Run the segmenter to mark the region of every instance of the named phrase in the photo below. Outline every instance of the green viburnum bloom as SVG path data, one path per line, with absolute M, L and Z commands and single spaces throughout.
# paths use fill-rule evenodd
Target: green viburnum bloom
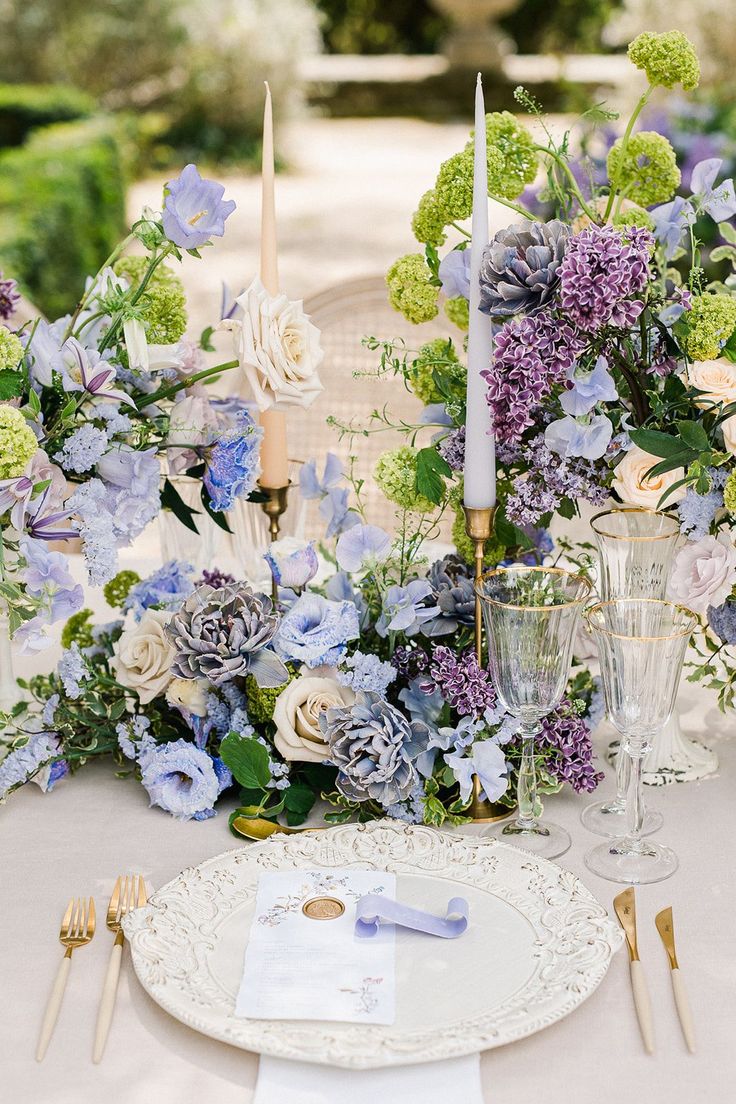
M 446 315 L 450 321 L 463 331 L 468 330 L 469 326 L 469 302 L 463 296 L 456 296 L 445 301 L 444 307 Z
M 688 333 L 680 340 L 683 349 L 691 361 L 705 361 L 719 358 L 723 346 L 729 339 L 736 328 L 736 297 L 725 293 L 705 293 L 694 297 L 691 310 L 683 316 L 683 320 L 688 327 Z
M 725 483 L 723 491 L 724 499 L 724 504 L 726 508 L 732 515 L 736 515 L 736 469 L 729 474 Z
M 23 345 L 17 336 L 4 326 L 0 326 L 0 369 L 8 369 L 15 370 L 19 368 L 24 352 Z
M 421 198 L 412 219 L 412 230 L 417 241 L 436 246 L 441 246 L 446 240 L 445 228 L 446 223 L 444 210 L 438 200 L 435 190 L 430 188 Z
M 443 402 L 445 397 L 438 388 L 433 376 L 434 369 L 441 369 L 449 376 L 449 385 L 463 387 L 467 378 L 466 368 L 458 362 L 458 358 L 451 341 L 443 338 L 437 338 L 421 347 L 418 355 L 410 367 L 407 380 L 412 391 L 421 402 L 426 405 Z
M 88 608 L 84 608 L 68 618 L 61 633 L 61 645 L 68 650 L 75 641 L 80 648 L 90 647 L 94 644 L 91 621 L 94 612 Z
M 122 609 L 124 603 L 131 589 L 141 581 L 141 577 L 133 570 L 122 570 L 106 583 L 103 589 L 104 598 L 110 607 Z
M 262 724 L 272 721 L 276 702 L 278 697 L 283 691 L 297 676 L 295 669 L 290 664 L 286 664 L 289 675 L 287 682 L 280 686 L 271 688 L 260 688 L 252 674 L 247 676 L 245 682 L 246 707 L 249 718 L 253 723 Z
M 679 82 L 685 91 L 692 91 L 698 86 L 700 75 L 700 65 L 693 44 L 681 31 L 674 30 L 662 33 L 645 32 L 640 34 L 628 45 L 628 57 L 636 67 L 644 71 L 651 85 L 671 88 Z
M 389 298 L 392 306 L 411 322 L 416 324 L 432 320 L 438 314 L 438 302 L 439 288 L 431 283 L 431 273 L 422 254 L 416 253 L 402 256 L 391 266 L 385 278 L 389 289 Z
M 384 453 L 379 457 L 374 472 L 374 479 L 385 497 L 404 510 L 420 513 L 432 513 L 436 505 L 416 490 L 417 464 L 417 450 L 406 445 Z
M 452 156 L 441 164 L 435 187 L 436 201 L 443 212 L 446 223 L 455 220 L 463 220 L 469 218 L 472 212 L 474 160 L 472 146 Z
M 452 540 L 459 556 L 469 564 L 474 564 L 474 544 L 467 535 L 465 517 L 461 502 L 457 503 L 451 534 Z M 484 553 L 484 567 L 494 567 L 504 558 L 505 548 L 498 542 L 491 540 L 486 543 Z
M 186 301 L 183 284 L 178 275 L 168 266 L 161 264 L 154 271 L 146 287 L 143 298 L 139 302 L 141 306 L 141 318 L 146 328 L 147 341 L 152 344 L 176 344 L 186 332 L 187 320 Z M 148 267 L 148 257 L 133 256 L 123 258 L 115 264 L 115 272 L 129 280 L 133 289 L 139 285 Z
M 0 479 L 13 479 L 22 475 L 26 466 L 38 449 L 37 439 L 20 411 L 8 405 L 0 405 Z
M 539 161 L 532 135 L 509 111 L 487 113 L 486 126 L 488 161 L 489 192 L 509 200 L 516 199 L 537 176 Z M 473 150 L 472 138 L 465 150 Z
M 621 212 L 613 218 L 612 223 L 616 228 L 624 228 L 630 226 L 634 226 L 643 228 L 652 231 L 654 230 L 654 221 L 646 210 L 636 207 Z
M 619 189 L 625 192 L 626 197 L 643 207 L 666 202 L 671 199 L 680 183 L 680 171 L 677 166 L 675 151 L 665 137 L 653 131 L 641 131 L 631 136 L 621 159 L 623 139 L 619 138 L 608 153 L 607 166 L 610 181 L 617 181 Z

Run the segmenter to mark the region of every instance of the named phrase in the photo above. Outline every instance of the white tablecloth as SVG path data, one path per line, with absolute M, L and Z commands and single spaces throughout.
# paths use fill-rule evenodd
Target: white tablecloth
M 94 1067 L 90 1058 L 96 1010 L 111 940 L 102 926 L 91 945 L 75 953 L 65 1004 L 45 1062 L 37 1066 L 33 1056 L 40 1018 L 61 953 L 56 937 L 61 913 L 71 894 L 94 894 L 102 913 L 116 873 L 141 870 L 151 886 L 160 886 L 184 868 L 233 847 L 225 813 L 203 823 L 180 823 L 148 805 L 141 785 L 116 778 L 108 765 L 93 764 L 46 796 L 32 784 L 14 795 L 0 810 L 2 878 L 0 1049 L 0 1100 L 34 1104 L 236 1104 L 252 1103 L 258 1058 L 196 1034 L 159 1009 L 137 983 L 126 951 L 114 1023 L 102 1065 Z M 618 1104 L 627 1098 L 658 1104 L 726 1101 L 736 1077 L 736 955 L 733 924 L 736 913 L 736 881 L 734 877 L 736 754 L 733 719 L 724 718 L 707 695 L 686 686 L 683 697 L 685 731 L 698 731 L 715 745 L 721 758 L 720 774 L 704 781 L 647 792 L 666 815 L 661 837 L 677 850 L 682 867 L 670 881 L 638 890 L 640 948 L 651 988 L 658 1045 L 654 1058 L 643 1054 L 632 1004 L 626 951 L 619 952 L 598 991 L 570 1017 L 530 1038 L 481 1057 L 486 1104 Z M 697 1056 L 687 1055 L 673 1006 L 667 962 L 653 923 L 655 912 L 673 904 L 681 967 L 689 987 L 699 1044 Z M 582 854 L 595 840 L 577 821 L 584 799 L 569 792 L 548 801 L 548 812 L 573 833 L 573 847 L 559 862 L 576 873 L 609 908 L 617 887 L 586 872 Z M 608 777 L 601 790 L 611 791 Z

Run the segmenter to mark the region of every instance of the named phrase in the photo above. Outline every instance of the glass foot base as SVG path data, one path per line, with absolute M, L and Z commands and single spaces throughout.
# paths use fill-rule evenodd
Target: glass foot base
M 611 838 L 621 838 L 627 829 L 625 803 L 620 809 L 614 801 L 599 801 L 586 806 L 582 812 L 580 818 L 584 827 L 595 834 Z M 641 834 L 647 836 L 657 832 L 663 824 L 663 817 L 661 813 L 646 808 Z
M 585 865 L 590 871 L 607 880 L 633 885 L 639 885 L 659 882 L 668 878 L 677 870 L 679 864 L 676 854 L 669 848 L 648 839 L 640 851 L 630 851 L 630 841 L 624 838 L 619 838 L 597 845 L 584 856 Z
M 544 820 L 536 829 L 531 829 L 521 826 L 517 823 L 512 823 L 504 827 L 500 835 L 504 839 L 536 854 L 546 858 L 556 858 L 567 852 L 571 845 L 571 837 L 562 827 Z

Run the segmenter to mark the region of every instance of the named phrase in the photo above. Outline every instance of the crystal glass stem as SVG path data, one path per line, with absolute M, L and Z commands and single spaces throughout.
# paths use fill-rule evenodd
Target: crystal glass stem
M 537 800 L 537 782 L 535 758 L 535 740 L 542 728 L 538 720 L 522 720 L 521 726 L 522 754 L 517 783 L 517 801 L 519 813 L 515 825 L 522 830 L 544 831 L 536 818 Z
M 622 812 L 626 811 L 626 804 L 630 780 L 631 770 L 630 772 L 631 762 L 622 742 L 616 758 L 616 797 L 612 805 Z
M 646 749 L 640 742 L 625 740 L 623 746 L 623 756 L 627 761 L 628 789 L 626 797 L 627 837 L 628 850 L 634 852 L 643 850 L 642 833 L 645 812 L 642 787 L 642 764 Z

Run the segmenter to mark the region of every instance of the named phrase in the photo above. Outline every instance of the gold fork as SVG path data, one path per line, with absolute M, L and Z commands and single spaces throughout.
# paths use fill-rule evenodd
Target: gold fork
M 142 876 L 126 876 L 117 878 L 107 910 L 106 923 L 109 930 L 116 934 L 108 966 L 99 1009 L 93 1051 L 93 1062 L 97 1063 L 101 1060 L 108 1036 L 115 1004 L 124 940 L 122 925 L 123 918 L 135 908 L 145 906 L 147 899 L 145 882 Z
M 56 1023 L 61 1006 L 70 969 L 73 950 L 90 942 L 94 935 L 96 921 L 94 899 L 71 899 L 60 926 L 59 940 L 66 949 L 51 992 L 43 1020 L 36 1053 L 36 1059 L 39 1063 L 44 1057 Z

